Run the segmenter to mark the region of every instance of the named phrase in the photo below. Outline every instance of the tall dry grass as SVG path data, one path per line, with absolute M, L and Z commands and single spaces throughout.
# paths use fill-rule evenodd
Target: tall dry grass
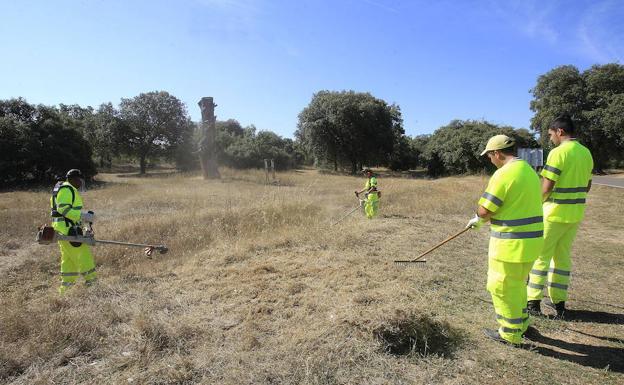
M 568 343 L 549 356 L 545 348 L 537 351 L 517 350 L 484 340 L 481 328 L 496 326 L 485 288 L 487 231 L 470 232 L 431 255 L 425 267 L 414 269 L 396 268 L 391 260 L 407 259 L 462 228 L 474 212 L 475 204 L 487 181 L 485 177 L 463 177 L 428 180 L 380 178 L 383 195 L 379 219 L 367 221 L 359 211 L 336 226 L 330 224 L 357 205 L 353 192 L 365 183 L 361 178 L 319 174 L 313 170 L 278 174 L 280 185 L 265 185 L 263 172 L 224 170 L 222 181 L 205 181 L 193 174 L 138 178 L 125 175 L 100 175 L 103 185 L 84 194 L 85 206 L 97 212 L 96 235 L 102 239 L 165 243 L 171 252 L 146 259 L 139 249 L 114 246 L 94 247 L 100 281 L 94 288 L 76 287 L 63 297 L 58 295 L 58 247 L 33 245 L 34 229 L 47 220 L 49 192 L 39 191 L 0 194 L 0 261 L 0 382 L 15 384 L 83 383 L 88 384 L 290 384 L 533 383 L 614 384 L 624 379 L 617 357 L 622 358 L 622 307 L 622 217 L 624 192 L 597 186 L 592 192 L 586 220 L 576 243 L 571 307 L 605 313 L 616 322 L 568 322 L 537 320 L 537 326 L 544 334 Z M 589 346 L 594 357 L 589 360 L 575 359 L 575 345 Z M 612 360 L 611 370 L 603 370 L 601 364 Z

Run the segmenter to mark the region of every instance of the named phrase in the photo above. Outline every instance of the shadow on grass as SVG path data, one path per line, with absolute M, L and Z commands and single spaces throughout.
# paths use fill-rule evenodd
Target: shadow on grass
M 598 339 L 615 343 L 623 344 L 624 346 L 624 339 L 617 338 L 613 337 L 609 337 L 599 336 L 573 329 L 567 329 L 577 333 L 586 336 Z
M 394 171 L 386 169 L 373 169 L 374 175 L 379 178 L 395 178 L 418 179 L 436 179 L 429 175 L 425 169 L 414 170 L 398 171 Z M 365 181 L 365 175 L 361 172 L 357 172 L 354 174 L 349 171 L 344 170 L 340 170 L 336 171 L 332 169 L 318 169 L 319 174 L 330 175 L 347 176 L 364 179 Z
M 599 311 L 583 310 L 566 310 L 565 315 L 565 321 L 585 322 L 607 324 L 624 325 L 624 314 L 611 313 Z
M 614 372 L 620 373 L 624 373 L 624 349 L 606 346 L 595 346 L 568 342 L 548 337 L 541 334 L 537 334 L 531 338 L 531 340 L 547 346 L 535 346 L 532 350 L 537 353 L 549 357 L 571 362 L 585 366 L 600 369 L 607 369 Z M 565 352 L 551 349 L 551 347 L 556 348 L 567 351 Z M 607 339 L 610 337 L 600 337 L 594 336 L 599 339 Z
M 116 177 L 121 178 L 139 178 L 162 177 L 168 177 L 173 176 L 177 174 L 180 174 L 180 172 L 172 171 L 161 171 L 159 172 L 148 172 L 144 174 L 140 174 L 140 173 L 141 172 L 116 174 Z
M 573 299 L 572 302 L 584 303 L 588 303 L 605 307 L 609 307 L 613 308 L 620 309 L 624 310 L 624 306 L 620 305 L 613 304 L 607 303 L 603 303 L 595 301 L 587 300 Z

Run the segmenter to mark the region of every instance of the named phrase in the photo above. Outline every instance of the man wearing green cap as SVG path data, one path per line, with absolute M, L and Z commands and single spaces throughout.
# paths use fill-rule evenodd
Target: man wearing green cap
M 527 311 L 526 283 L 531 266 L 538 256 L 543 244 L 543 217 L 539 177 L 528 163 L 516 157 L 515 140 L 505 135 L 497 135 L 489 139 L 481 156 L 487 155 L 497 170 L 492 176 L 485 191 L 479 201 L 476 215 L 465 227 L 479 229 L 485 222 L 490 221 L 491 227 L 488 257 L 488 268 L 487 289 L 491 294 L 496 316 L 499 326 L 498 330 L 485 329 L 486 336 L 494 340 L 518 345 L 522 343 L 522 337 L 529 325 L 529 317 Z
M 542 183 L 543 206 L 545 222 L 544 226 L 545 236 L 543 250 L 530 272 L 528 287 L 528 311 L 535 315 L 541 314 L 540 303 L 543 296 L 543 289 L 547 286 L 551 302 L 545 304 L 553 307 L 558 317 L 564 317 L 565 303 L 568 296 L 568 287 L 570 280 L 571 264 L 570 251 L 580 223 L 584 215 L 586 198 L 591 186 L 591 174 L 593 167 L 593 161 L 590 151 L 574 139 L 574 126 L 570 116 L 564 115 L 555 119 L 548 131 L 551 142 L 556 146 L 549 154 L 541 174 L 543 178 Z

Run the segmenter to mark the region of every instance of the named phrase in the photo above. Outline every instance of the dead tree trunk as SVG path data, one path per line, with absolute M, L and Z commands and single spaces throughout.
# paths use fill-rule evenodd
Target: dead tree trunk
M 215 137 L 216 135 L 215 128 L 216 118 L 214 114 L 214 109 L 217 105 L 213 101 L 213 97 L 204 97 L 197 103 L 200 107 L 202 115 L 202 126 L 203 136 L 199 144 L 200 148 L 199 154 L 200 156 L 200 161 L 203 173 L 204 179 L 219 179 L 220 175 L 217 166 Z

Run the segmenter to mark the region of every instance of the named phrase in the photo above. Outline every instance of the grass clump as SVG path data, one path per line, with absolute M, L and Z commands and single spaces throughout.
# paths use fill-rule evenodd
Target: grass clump
M 391 319 L 378 327 L 373 331 L 375 337 L 381 342 L 383 350 L 387 353 L 398 356 L 413 355 L 424 357 L 431 355 L 437 355 L 448 358 L 452 357 L 453 353 L 461 344 L 461 336 L 458 330 L 453 329 L 447 322 L 434 320 L 430 316 L 425 315 L 398 313 L 396 317 Z

